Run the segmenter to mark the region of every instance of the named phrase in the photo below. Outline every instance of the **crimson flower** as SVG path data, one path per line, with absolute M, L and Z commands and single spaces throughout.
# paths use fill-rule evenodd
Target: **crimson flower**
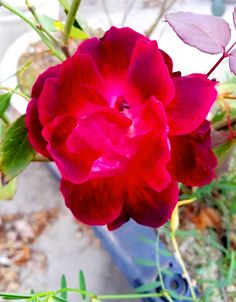
M 29 139 L 35 150 L 55 162 L 61 174 L 61 191 L 64 196 L 66 204 L 78 220 L 90 225 L 108 225 L 109 229 L 115 229 L 131 218 L 143 225 L 157 227 L 163 224 L 169 219 L 178 199 L 178 182 L 191 186 L 201 186 L 210 182 L 214 176 L 213 170 L 216 165 L 216 159 L 211 149 L 210 126 L 206 117 L 216 97 L 215 83 L 207 79 L 206 74 L 194 74 L 183 76 L 172 71 L 172 60 L 167 54 L 158 48 L 156 41 L 152 41 L 129 28 L 118 29 L 113 26 L 102 39 L 92 38 L 81 44 L 73 56 L 62 63 L 47 70 L 38 78 L 32 89 L 32 98 L 27 108 L 26 121 Z

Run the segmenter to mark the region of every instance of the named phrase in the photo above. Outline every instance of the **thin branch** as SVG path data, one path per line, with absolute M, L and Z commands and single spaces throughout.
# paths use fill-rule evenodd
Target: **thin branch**
M 43 42 L 52 52 L 52 54 L 56 56 L 59 60 L 63 61 L 64 59 L 64 58 L 63 54 L 56 49 L 51 43 L 51 41 L 49 41 L 47 36 L 45 36 L 45 34 L 37 28 L 37 26 L 32 22 L 23 14 L 18 10 L 13 7 L 4 1 L 0 0 L 0 6 L 4 6 L 3 7 L 11 12 L 16 15 L 26 23 L 35 31 L 36 31 L 38 35 L 39 35 Z
M 19 95 L 24 98 L 28 101 L 30 100 L 30 97 L 23 93 L 18 90 L 15 89 L 10 87 L 0 86 L 0 90 L 7 91 L 11 93 L 14 93 Z
M 171 239 L 174 249 L 176 256 L 181 267 L 183 271 L 184 276 L 186 279 L 189 286 L 189 287 L 192 297 L 194 300 L 195 302 L 197 299 L 196 294 L 192 284 L 191 279 L 188 272 L 186 268 L 180 252 L 177 241 L 175 237 L 175 232 L 172 232 L 171 235 Z
M 62 49 L 66 56 L 66 57 L 70 57 L 69 48 L 69 41 L 70 35 L 74 22 L 75 21 L 77 12 L 81 1 L 79 0 L 73 0 L 73 1 L 70 7 L 67 17 L 64 30 L 64 33 L 62 45 Z
M 43 31 L 57 46 L 59 42 L 57 40 L 43 25 L 38 15 L 34 6 L 32 6 L 30 2 L 28 1 L 30 0 L 25 0 L 25 3 L 30 13 L 31 13 L 35 20 L 37 24 L 36 26 L 38 29 Z
M 228 120 L 226 119 L 227 120 L 222 120 L 218 122 L 212 124 L 213 129 L 219 131 L 219 130 L 223 130 L 224 128 L 228 126 Z M 236 122 L 236 117 L 231 117 L 231 125 L 235 124 Z

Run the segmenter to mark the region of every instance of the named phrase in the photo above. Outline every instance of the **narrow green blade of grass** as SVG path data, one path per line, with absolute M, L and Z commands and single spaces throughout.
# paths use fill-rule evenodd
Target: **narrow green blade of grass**
M 65 276 L 64 273 L 61 277 L 60 286 L 61 289 L 63 290 L 67 288 L 67 281 Z M 65 300 L 67 300 L 67 291 L 63 291 L 60 293 L 60 297 Z
M 86 287 L 86 283 L 85 278 L 83 271 L 80 271 L 79 274 L 79 284 L 80 290 L 85 291 L 87 291 Z M 86 297 L 86 295 L 82 294 L 81 293 L 82 300 L 85 301 Z

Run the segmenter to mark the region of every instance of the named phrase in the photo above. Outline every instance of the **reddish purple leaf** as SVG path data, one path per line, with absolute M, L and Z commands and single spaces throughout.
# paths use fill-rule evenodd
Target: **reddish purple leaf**
M 233 72 L 236 76 L 236 49 L 234 49 L 229 55 L 229 64 L 231 72 Z
M 178 12 L 176 13 L 171 13 L 166 15 L 166 19 L 168 23 L 173 29 L 183 42 L 191 46 L 193 46 L 206 53 L 213 54 L 224 52 L 226 46 L 229 42 L 231 37 L 231 31 L 228 23 L 223 19 L 219 17 L 208 15 L 204 15 L 196 14 L 188 12 Z
M 236 7 L 234 7 L 233 18 L 235 29 L 236 27 Z

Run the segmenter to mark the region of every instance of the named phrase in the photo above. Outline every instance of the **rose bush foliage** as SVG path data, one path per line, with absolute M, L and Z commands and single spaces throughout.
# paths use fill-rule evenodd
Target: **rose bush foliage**
M 64 196 L 66 204 L 78 220 L 90 225 L 108 225 L 109 229 L 115 229 L 131 218 L 143 225 L 157 227 L 163 224 L 169 219 L 178 199 L 178 182 L 191 186 L 201 186 L 210 182 L 213 178 L 216 159 L 211 149 L 210 125 L 206 117 L 217 95 L 214 81 L 210 81 L 205 74 L 193 74 L 185 76 L 174 72 L 171 58 L 164 52 L 158 48 L 156 41 L 152 41 L 129 28 L 118 29 L 113 26 L 102 39 L 92 38 L 82 43 L 73 56 L 62 63 L 47 70 L 37 80 L 32 90 L 32 98 L 27 108 L 26 121 L 29 139 L 35 150 L 56 163 L 61 175 L 61 191 Z

